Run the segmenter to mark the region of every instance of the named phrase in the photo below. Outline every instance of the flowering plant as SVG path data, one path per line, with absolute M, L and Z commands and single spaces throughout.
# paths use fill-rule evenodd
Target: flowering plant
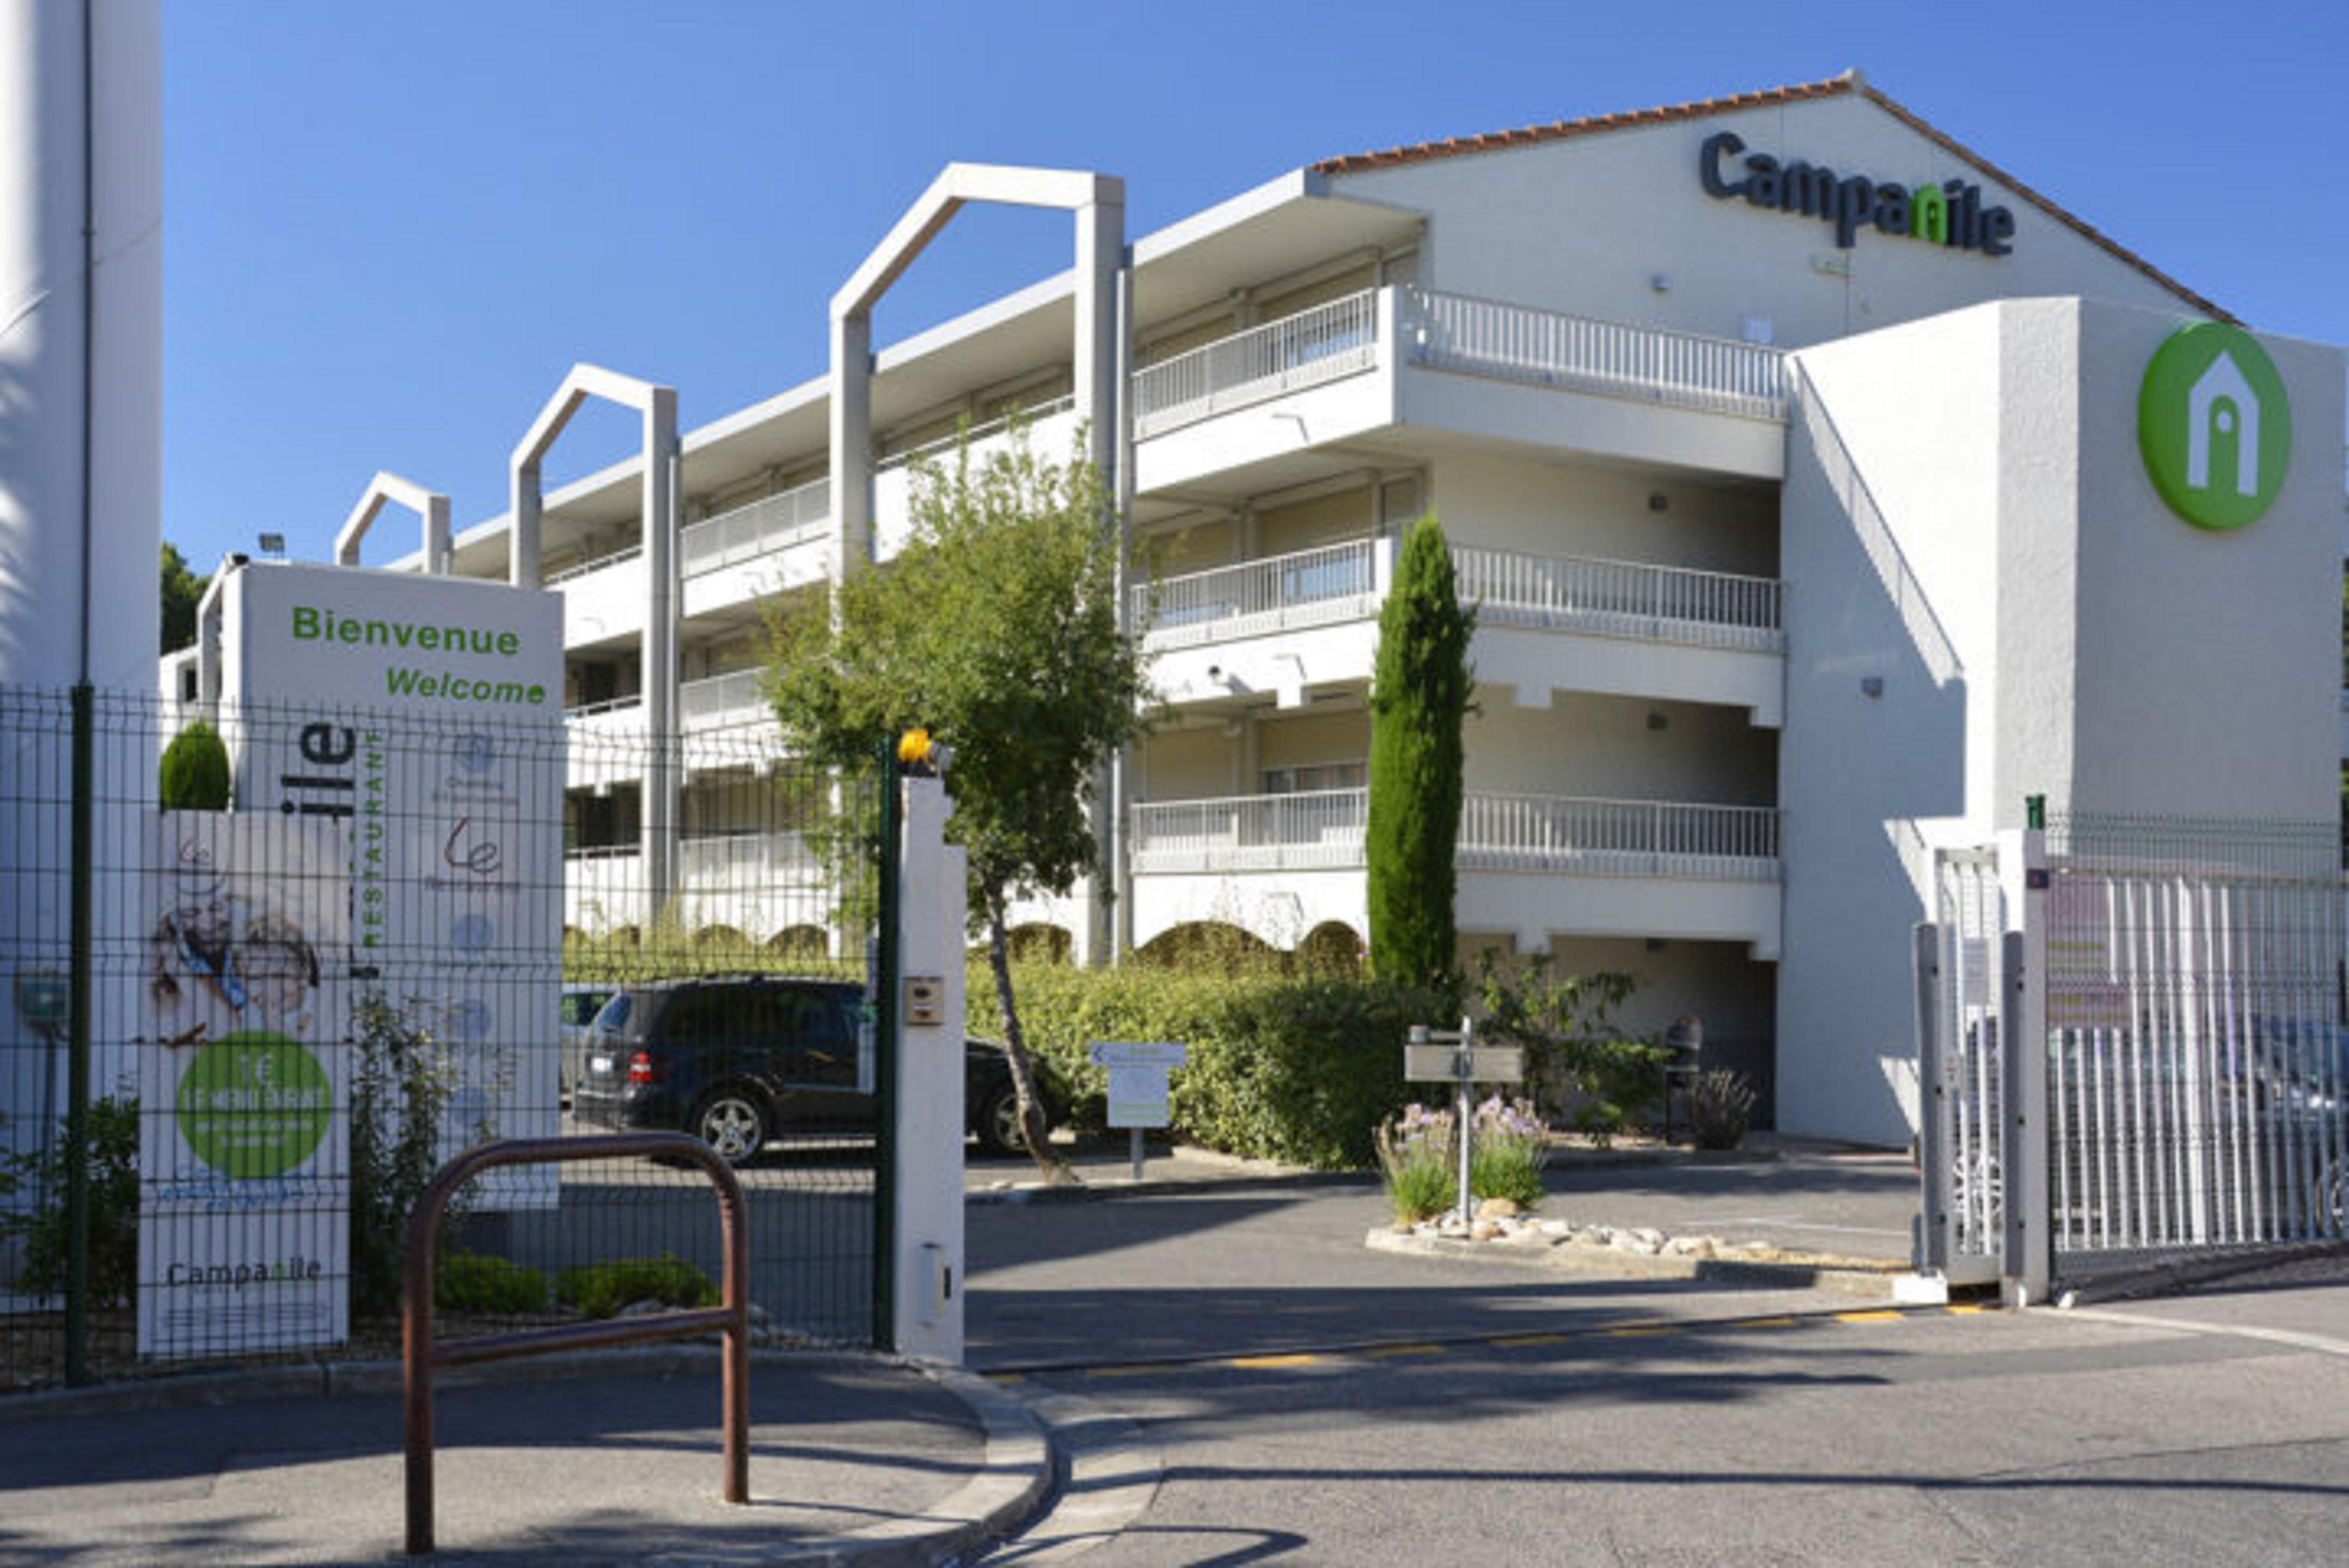
M 1496 1093 L 1475 1107 L 1472 1114 L 1470 1174 L 1472 1194 L 1479 1198 L 1506 1198 L 1524 1208 L 1533 1208 L 1544 1195 L 1541 1176 L 1548 1153 L 1548 1129 L 1529 1099 L 1506 1099 Z
M 1452 1205 L 1454 1191 L 1454 1119 L 1449 1112 L 1413 1103 L 1376 1129 L 1375 1141 L 1386 1189 L 1398 1222 L 1407 1224 L 1441 1214 Z

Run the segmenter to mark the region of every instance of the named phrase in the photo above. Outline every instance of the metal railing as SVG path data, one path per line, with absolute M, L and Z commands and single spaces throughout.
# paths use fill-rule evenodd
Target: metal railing
M 1412 364 L 1769 419 L 1784 419 L 1786 410 L 1782 351 L 1775 347 L 1421 289 L 1402 290 L 1402 335 Z
M 592 557 L 544 575 L 543 582 L 544 587 L 551 588 L 636 559 L 642 555 L 643 550 L 640 542 L 606 554 Z
M 1367 790 L 1350 789 L 1136 804 L 1133 810 L 1133 860 L 1136 872 L 1196 871 L 1258 871 L 1354 868 L 1363 864 L 1363 832 L 1367 818 Z
M 1778 876 L 1778 813 L 1774 808 L 1534 795 L 1473 793 L 1464 797 L 1457 860 L 1463 869 L 1550 872 L 1586 875 L 1767 881 Z
M 1462 869 L 1744 881 L 1774 881 L 1778 873 L 1778 812 L 1771 808 L 1471 792 L 1464 799 L 1456 861 Z M 1362 865 L 1368 790 L 1351 789 L 1136 804 L 1133 826 L 1133 868 L 1139 873 L 1355 868 Z
M 881 457 L 874 466 L 877 473 L 942 457 L 954 451 L 966 438 L 975 447 L 1009 430 L 1015 422 L 1032 428 L 1045 420 L 1073 410 L 1075 405 L 1073 393 L 1061 395 L 1030 407 L 1023 407 L 999 417 L 888 453 Z
M 798 831 L 730 834 L 681 840 L 680 876 L 687 887 L 757 887 L 779 879 L 811 880 L 823 872 L 823 862 Z
M 757 559 L 771 552 L 825 539 L 830 514 L 829 481 L 825 479 L 762 499 L 683 528 L 680 533 L 679 569 L 683 576 L 691 577 Z
M 761 688 L 763 671 L 742 670 L 687 682 L 679 686 L 678 711 L 680 727 L 688 731 L 757 722 L 771 716 Z
M 584 720 L 622 711 L 641 708 L 644 701 L 641 692 L 565 707 L 564 711 L 566 720 Z
M 1783 651 L 1783 584 L 1779 580 L 1643 563 L 1588 558 L 1547 556 L 1457 545 L 1452 550 L 1460 599 L 1479 605 L 1479 623 L 1575 629 L 1712 646 Z
M 1174 577 L 1131 589 L 1130 612 L 1138 620 L 1150 611 L 1154 590 L 1157 600 L 1147 639 L 1152 647 L 1185 646 L 1272 631 L 1369 617 L 1377 614 L 1380 599 L 1374 541 L 1363 540 Z
M 1242 332 L 1137 370 L 1131 382 L 1135 437 L 1140 439 L 1233 409 L 1368 370 L 1377 363 L 1378 292 L 1366 290 Z
M 405 1241 L 402 1316 L 407 1554 L 420 1555 L 434 1551 L 433 1375 L 438 1369 L 535 1355 L 718 1333 L 723 1336 L 721 1387 L 722 1495 L 729 1503 L 748 1503 L 749 1360 L 748 1221 L 744 1194 L 738 1177 L 709 1145 L 683 1132 L 653 1132 L 495 1141 L 469 1148 L 442 1165 L 424 1191 Z M 433 1302 L 440 1224 L 450 1203 L 465 1184 L 484 1171 L 505 1166 L 650 1157 L 699 1166 L 713 1185 L 719 1207 L 723 1257 L 721 1305 L 530 1328 L 439 1344 L 434 1336 Z

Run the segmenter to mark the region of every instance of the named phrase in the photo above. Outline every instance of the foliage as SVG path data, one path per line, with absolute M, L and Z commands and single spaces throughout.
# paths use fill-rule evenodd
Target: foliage
M 1744 1075 L 1724 1068 L 1699 1075 L 1688 1088 L 1691 1130 L 1699 1149 L 1733 1150 L 1740 1145 L 1748 1130 L 1757 1095 Z
M 1454 1206 L 1456 1185 L 1456 1153 L 1451 1113 L 1413 1103 L 1376 1129 L 1375 1146 L 1389 1200 L 1398 1224 L 1412 1224 L 1444 1214 Z
M 1525 1210 L 1536 1207 L 1545 1195 L 1541 1174 L 1548 1157 L 1548 1130 L 1530 1099 L 1506 1099 L 1496 1094 L 1474 1107 L 1471 1122 L 1470 1181 L 1473 1197 L 1507 1199 Z
M 1458 603 L 1453 563 L 1440 526 L 1432 513 L 1417 521 L 1405 542 L 1393 589 L 1381 613 L 1371 701 L 1372 720 L 1365 846 L 1371 963 L 1373 972 L 1406 984 L 1436 986 L 1456 985 L 1455 853 L 1464 769 L 1462 725 L 1471 707 L 1473 676 L 1467 659 L 1475 615 Z
M 911 538 L 890 563 L 849 572 L 836 586 L 828 614 L 810 606 L 771 614 L 766 689 L 787 745 L 796 755 L 854 778 L 870 778 L 887 743 L 920 726 L 951 749 L 949 838 L 968 851 L 970 908 L 995 956 L 989 971 L 1030 1142 L 1048 1173 L 1059 1174 L 1048 1153 L 1008 953 L 1007 906 L 1014 893 L 1065 892 L 1096 863 L 1097 837 L 1089 810 L 1103 768 L 1140 731 L 1147 688 L 1140 626 L 1120 628 L 1118 596 L 1122 534 L 1098 471 L 1080 456 L 1064 467 L 1038 459 L 1018 423 L 981 458 L 965 438 L 948 467 L 922 463 L 915 469 Z
M 351 1005 L 356 1049 L 353 1072 L 350 1140 L 351 1206 L 349 1243 L 354 1312 L 362 1316 L 385 1315 L 399 1309 L 407 1224 L 439 1167 L 440 1119 L 455 1085 L 447 1052 L 426 1021 L 424 1005 L 414 998 L 400 1006 L 371 988 Z M 463 1204 L 451 1203 L 442 1233 L 453 1233 Z
M 193 645 L 197 638 L 197 613 L 211 579 L 194 573 L 174 545 L 167 542 L 160 543 L 160 615 L 159 653 L 167 654 Z
M 127 1093 L 92 1099 L 88 1113 L 87 1171 L 89 1300 L 98 1307 L 129 1304 L 137 1284 L 137 1232 L 140 1194 L 138 1099 Z M 60 1129 L 56 1142 L 33 1151 L 0 1152 L 0 1235 L 22 1239 L 25 1253 L 16 1285 L 30 1295 L 61 1294 L 68 1283 L 71 1243 L 67 1196 L 72 1163 Z M 31 1206 L 20 1207 L 11 1200 L 27 1187 L 35 1197 Z
M 1189 969 L 1137 964 L 1100 971 L 1023 965 L 1017 978 L 1030 1043 L 1071 1094 L 1071 1119 L 1081 1128 L 1099 1128 L 1105 1118 L 1105 1076 L 1088 1059 L 1088 1045 L 1096 1040 L 1174 1040 L 1189 1047 L 1188 1066 L 1171 1076 L 1173 1125 L 1178 1133 L 1207 1148 L 1323 1169 L 1369 1170 L 1377 1161 L 1372 1130 L 1410 1099 L 1401 1070 L 1409 1025 L 1444 1016 L 1444 997 L 1383 980 L 1284 972 L 1278 962 Z
M 229 807 L 232 790 L 230 761 L 224 741 L 208 722 L 198 719 L 181 731 L 164 748 L 160 762 L 160 802 L 162 810 L 224 810 Z
M 657 1258 L 628 1258 L 566 1268 L 558 1274 L 554 1287 L 555 1298 L 590 1318 L 609 1318 L 637 1303 L 650 1301 L 682 1309 L 716 1305 L 720 1294 L 704 1272 L 666 1252 Z
M 485 1315 L 517 1315 L 543 1313 L 550 1303 L 550 1284 L 543 1273 L 497 1255 L 459 1253 L 440 1261 L 435 1271 L 434 1305 L 441 1311 Z
M 1480 1033 L 1496 1041 L 1519 1044 L 1526 1052 L 1526 1085 L 1536 1105 L 1546 1114 L 1571 1117 L 1574 1125 L 1603 1146 L 1630 1123 L 1636 1111 L 1655 1099 L 1668 1052 L 1652 1041 L 1626 1036 L 1613 1023 L 1614 1013 L 1637 987 L 1635 977 L 1616 971 L 1553 977 L 1547 958 L 1530 959 L 1512 971 L 1488 952 L 1480 960 L 1477 982 L 1485 1019 Z

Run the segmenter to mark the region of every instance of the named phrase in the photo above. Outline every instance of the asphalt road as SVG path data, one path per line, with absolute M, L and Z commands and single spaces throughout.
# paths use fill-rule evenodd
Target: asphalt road
M 972 1210 L 971 1358 L 1069 1425 L 1079 1449 L 1058 1507 L 989 1561 L 1126 1566 L 1437 1562 L 1471 1564 L 1609 1563 L 2333 1564 L 2349 1554 L 2349 1278 L 2338 1258 L 2179 1297 L 2075 1312 L 1894 1311 L 1812 1291 L 1733 1291 L 1368 1253 L 1361 1240 L 1381 1209 L 1368 1185 Z M 1705 1196 L 1702 1212 L 1880 1232 L 1872 1195 L 1797 1174 L 1729 1182 Z M 1676 1177 L 1639 1175 L 1625 1206 L 1693 1202 Z M 1614 1194 L 1596 1186 L 1563 1195 L 1579 1218 L 1613 1220 Z

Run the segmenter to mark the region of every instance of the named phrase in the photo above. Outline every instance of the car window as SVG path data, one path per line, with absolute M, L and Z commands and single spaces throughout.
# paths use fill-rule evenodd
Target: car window
M 605 1001 L 607 994 L 599 992 L 570 992 L 563 995 L 561 1006 L 561 1021 L 567 1026 L 587 1026 L 595 1021 Z
M 595 1015 L 593 1026 L 597 1031 L 617 1036 L 626 1034 L 632 1013 L 633 997 L 624 993 L 613 995 Z
M 854 1088 L 857 1080 L 856 1035 L 835 995 L 815 992 L 787 992 L 780 995 L 783 1039 L 787 1041 L 786 1073 L 792 1080 L 831 1087 Z

